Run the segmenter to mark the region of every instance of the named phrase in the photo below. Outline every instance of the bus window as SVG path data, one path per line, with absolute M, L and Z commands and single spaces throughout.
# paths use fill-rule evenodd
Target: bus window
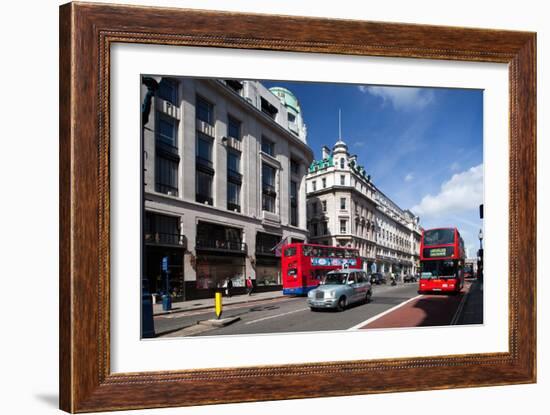
M 303 248 L 303 255 L 306 256 L 311 256 L 312 248 L 313 247 L 304 245 Z
M 296 253 L 296 248 L 294 247 L 290 247 L 292 248 L 286 248 L 284 251 L 284 256 L 287 257 L 291 257 L 295 255 Z

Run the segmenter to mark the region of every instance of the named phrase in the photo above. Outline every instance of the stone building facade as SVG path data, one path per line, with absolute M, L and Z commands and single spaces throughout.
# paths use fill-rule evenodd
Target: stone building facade
M 327 245 L 351 247 L 358 249 L 366 270 L 370 272 L 396 273 L 400 275 L 417 272 L 419 261 L 419 249 L 421 230 L 418 217 L 406 210 L 400 208 L 377 188 L 364 168 L 359 162 L 356 155 L 351 155 L 345 142 L 340 138 L 332 148 L 323 147 L 321 160 L 315 160 L 309 167 L 306 180 L 308 223 L 310 242 Z
M 164 289 L 167 273 L 171 292 L 179 299 L 212 297 L 212 291 L 230 278 L 236 290 L 244 290 L 245 278 L 251 276 L 258 290 L 281 289 L 280 265 L 273 249 L 281 240 L 307 241 L 305 174 L 314 156 L 307 143 L 307 131 L 296 99 L 290 91 L 278 87 L 275 94 L 256 81 L 197 79 L 178 77 L 143 77 L 142 82 L 142 99 L 145 103 L 147 94 L 151 94 L 149 116 L 143 126 L 144 174 L 144 276 L 148 279 L 151 292 L 160 293 Z M 166 274 L 162 267 L 163 261 L 168 262 Z

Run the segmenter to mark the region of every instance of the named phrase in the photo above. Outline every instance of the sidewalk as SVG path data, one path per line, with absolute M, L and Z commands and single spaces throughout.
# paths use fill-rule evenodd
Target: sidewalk
M 460 325 L 471 324 L 483 324 L 483 281 L 478 280 L 476 279 L 471 286 L 461 314 L 456 323 Z
M 208 299 L 201 299 L 176 302 L 172 303 L 172 308 L 169 312 L 162 309 L 162 302 L 153 305 L 153 315 L 156 316 L 203 309 L 214 308 L 214 298 Z M 224 306 L 265 300 L 284 297 L 281 290 L 257 293 L 253 292 L 250 296 L 246 294 L 238 295 L 234 295 L 231 297 L 223 296 L 223 304 Z

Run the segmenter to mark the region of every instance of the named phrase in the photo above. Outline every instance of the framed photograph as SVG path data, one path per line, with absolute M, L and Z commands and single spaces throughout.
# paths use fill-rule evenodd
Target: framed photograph
M 536 382 L 536 34 L 523 32 L 98 4 L 69 3 L 60 7 L 60 408 L 72 413 L 528 383 Z

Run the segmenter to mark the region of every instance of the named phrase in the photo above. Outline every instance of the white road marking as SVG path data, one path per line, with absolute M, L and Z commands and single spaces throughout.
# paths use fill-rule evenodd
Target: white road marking
M 356 325 L 346 330 L 348 330 L 348 331 L 352 330 L 356 330 L 382 317 L 396 310 L 410 302 L 419 298 L 423 296 L 424 295 L 417 295 L 417 296 L 409 299 L 387 310 L 368 319 L 363 322 Z
M 468 287 L 468 292 L 466 292 L 463 296 L 459 305 L 451 321 L 450 325 L 456 325 L 464 307 L 464 306 L 469 294 L 469 288 L 471 287 Z
M 246 325 L 251 324 L 262 321 L 266 320 L 280 317 L 298 312 L 304 311 L 310 309 L 308 308 L 303 308 L 301 309 L 295 310 L 288 312 L 271 316 L 269 316 L 262 318 L 250 321 L 245 323 Z

